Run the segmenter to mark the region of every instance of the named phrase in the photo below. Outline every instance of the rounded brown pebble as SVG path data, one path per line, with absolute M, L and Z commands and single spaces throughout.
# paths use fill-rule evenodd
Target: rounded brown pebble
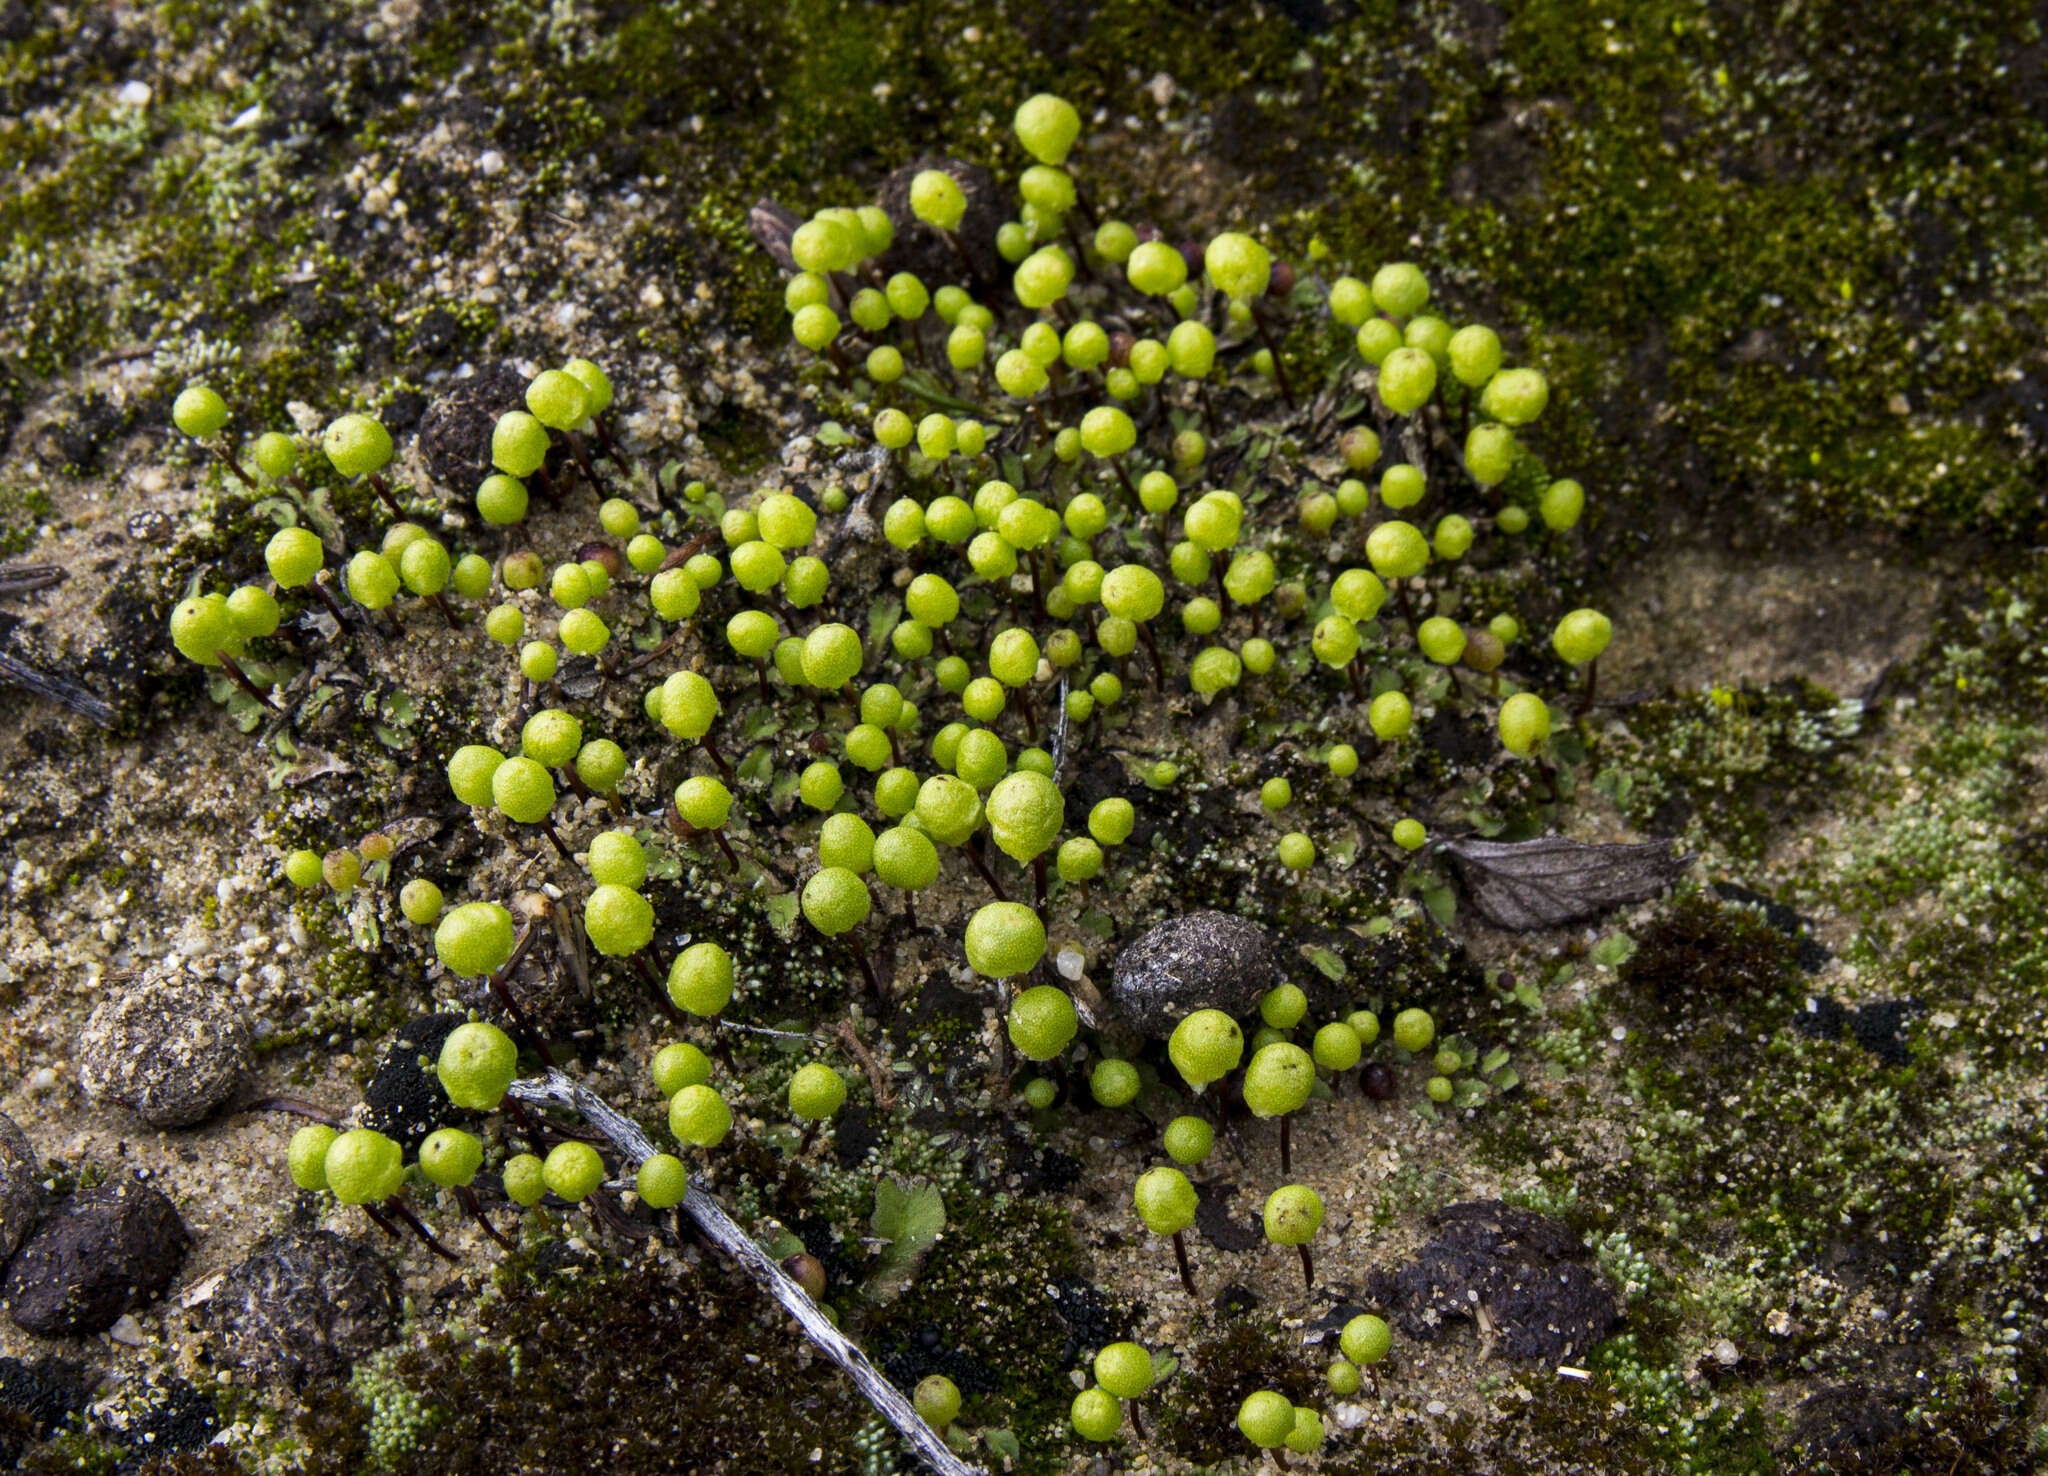
M 43 1213 L 46 1197 L 41 1181 L 41 1168 L 33 1146 L 15 1122 L 4 1114 L 0 1114 L 0 1267 L 4 1267 Z
M 253 1049 L 246 1025 L 218 988 L 161 964 L 101 1003 L 88 1020 L 79 1045 L 79 1075 L 89 1093 L 130 1108 L 154 1127 L 186 1127 L 202 1121 L 232 1097 L 253 1065 Z
M 263 1239 L 245 1261 L 227 1272 L 204 1307 L 203 1318 L 225 1345 L 236 1366 L 285 1375 L 295 1380 L 344 1373 L 356 1359 L 385 1343 L 397 1321 L 400 1301 L 392 1272 L 374 1250 L 363 1242 L 327 1231 L 291 1231 Z
M 1146 931 L 1120 952 L 1114 963 L 1111 995 L 1127 1020 L 1146 1035 L 1166 1036 L 1181 1019 L 1198 1009 L 1215 1008 L 1237 1017 L 1249 1013 L 1269 990 L 1285 981 L 1275 947 L 1266 930 L 1242 918 L 1216 911 L 1200 911 L 1167 920 Z
M 11 1317 L 22 1330 L 42 1337 L 83 1336 L 106 1331 L 125 1311 L 152 1302 L 172 1284 L 184 1262 L 192 1240 L 170 1200 L 152 1186 L 130 1178 L 71 1195 L 22 1246 L 9 1266 L 4 1295 Z

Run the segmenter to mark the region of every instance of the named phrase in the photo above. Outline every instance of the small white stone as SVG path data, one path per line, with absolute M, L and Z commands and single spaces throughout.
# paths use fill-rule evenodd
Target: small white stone
M 1426 1412 L 1433 1416 L 1440 1416 L 1448 1412 L 1449 1406 L 1442 1400 L 1430 1400 L 1426 1406 Z
M 497 176 L 504 169 L 504 158 L 498 150 L 487 150 L 478 157 L 477 166 L 480 172 L 487 178 Z
M 138 108 L 147 106 L 152 99 L 153 90 L 150 84 L 139 80 L 134 80 L 123 85 L 116 95 L 116 101 L 123 106 Z
M 130 1347 L 142 1347 L 146 1342 L 146 1337 L 138 1321 L 132 1313 L 123 1315 L 108 1329 L 108 1336 L 115 1342 Z
M 1055 958 L 1055 966 L 1061 977 L 1069 981 L 1076 981 L 1082 976 L 1086 962 L 1085 956 L 1077 949 L 1068 947 L 1060 949 Z
M 47 1094 L 54 1089 L 57 1083 L 57 1074 L 53 1068 L 46 1066 L 37 1069 L 31 1073 L 27 1079 L 27 1085 L 31 1093 L 38 1096 Z
M 233 119 L 228 126 L 230 130 L 242 130 L 253 126 L 262 118 L 262 105 L 258 103 L 246 108 Z

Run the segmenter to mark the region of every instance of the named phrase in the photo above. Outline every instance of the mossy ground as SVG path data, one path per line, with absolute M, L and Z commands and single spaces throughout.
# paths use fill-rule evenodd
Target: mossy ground
M 460 4 L 0 6 L 0 549 L 63 564 L 71 582 L 24 605 L 13 648 L 96 681 L 123 709 L 113 737 L 28 705 L 0 736 L 8 777 L 5 1099 L 65 1180 L 140 1159 L 181 1185 L 200 1284 L 273 1221 L 283 1129 L 244 1117 L 171 1140 L 82 1100 L 66 1044 L 109 977 L 171 947 L 208 953 L 264 1029 L 278 1086 L 346 1101 L 388 1026 L 431 1005 L 425 951 L 382 896 L 295 903 L 268 890 L 278 852 L 402 820 L 439 864 L 512 886 L 537 869 L 443 813 L 430 757 L 488 732 L 517 697 L 476 640 L 412 643 L 328 672 L 327 714 L 288 747 L 245 737 L 167 653 L 162 616 L 197 571 L 243 578 L 277 520 L 330 518 L 353 540 L 380 521 L 360 488 L 266 501 L 239 494 L 167 432 L 169 397 L 204 372 L 253 428 L 378 406 L 398 431 L 460 363 L 587 353 L 614 366 L 641 438 L 714 483 L 744 481 L 837 396 L 780 358 L 779 281 L 745 225 L 761 194 L 804 208 L 868 195 L 887 168 L 927 150 L 999 160 L 1015 101 L 1054 85 L 1091 116 L 1090 187 L 1106 205 L 1200 232 L 1252 224 L 1289 255 L 1419 259 L 1457 310 L 1491 319 L 1557 386 L 1539 450 L 1595 490 L 1591 533 L 1473 569 L 1467 598 L 1624 609 L 1629 680 L 1565 775 L 1573 833 L 1682 835 L 1709 879 L 1744 883 L 1801 912 L 1831 956 L 1812 973 L 1755 908 L 1698 889 L 1573 933 L 1517 939 L 1429 920 L 1430 890 L 1375 843 L 1404 802 L 1430 794 L 1446 820 L 1519 835 L 1560 819 L 1525 771 L 1475 764 L 1449 730 L 1337 787 L 1318 766 L 1333 700 L 1306 665 L 1232 701 L 1145 705 L 1095 760 L 1141 804 L 1143 858 L 1069 928 L 1080 949 L 1197 902 L 1237 905 L 1287 935 L 1335 995 L 1384 1008 L 1422 999 L 1476 1054 L 1507 1047 L 1521 1084 L 1421 1118 L 1401 1104 L 1317 1103 L 1300 1136 L 1305 1169 L 1346 1190 L 1313 1306 L 1284 1256 L 1197 1245 L 1208 1292 L 1234 1281 L 1260 1304 L 1241 1314 L 1191 1304 L 1123 1201 L 1151 1140 L 1145 1118 L 1085 1112 L 1071 1074 L 1053 1111 L 1023 1119 L 980 1047 L 991 1026 L 940 940 L 891 924 L 877 958 L 925 989 L 881 1064 L 888 1107 L 862 1082 L 833 1156 L 793 1173 L 772 1103 L 795 1058 L 769 1045 L 741 1057 L 740 1102 L 769 1126 L 713 1175 L 758 1231 L 832 1241 L 834 1278 L 864 1279 L 875 1174 L 940 1185 L 950 1227 L 899 1297 L 848 1298 L 876 1352 L 972 1370 L 968 1423 L 1014 1436 L 1024 1470 L 1083 1464 L 1058 1422 L 1086 1347 L 1126 1331 L 1181 1355 L 1134 1462 L 1247 1464 L 1224 1421 L 1248 1369 L 1308 1400 L 1316 1362 L 1301 1326 L 1414 1244 L 1428 1208 L 1498 1192 L 1584 1231 L 1628 1296 L 1626 1331 L 1586 1356 L 1586 1381 L 1482 1360 L 1470 1333 L 1404 1350 L 1322 1460 L 1330 1471 L 1519 1471 L 2024 1470 L 2044 1417 L 2043 1075 L 2048 1005 L 2048 591 L 2034 549 L 2048 532 L 2041 22 L 2025 4 L 1351 4 L 1233 7 L 1197 16 L 1154 4 Z M 505 1470 L 492 1441 L 615 1439 L 649 1470 L 692 1441 L 742 1470 L 888 1468 L 856 1402 L 711 1258 L 640 1260 L 575 1222 L 488 1278 L 489 1245 L 465 1232 L 466 1280 L 404 1253 L 417 1320 L 357 1383 L 290 1395 L 225 1380 L 241 1460 L 260 1470 L 360 1469 L 377 1413 L 386 1464 Z M 858 971 L 692 853 L 677 854 L 674 928 L 716 927 L 754 957 L 734 1018 L 799 1031 L 843 1012 Z M 653 1122 L 636 985 L 600 972 L 586 1076 Z M 1290 883 L 1247 790 L 1276 771 L 1322 816 L 1329 887 Z M 145 1316 L 146 1348 L 96 1351 L 117 1386 L 161 1362 L 214 1373 L 176 1308 Z M 1910 1001 L 1890 1046 L 1801 1029 L 1818 995 L 1851 1007 Z M 805 754 L 801 713 L 736 718 L 783 772 Z M 1265 1129 L 1223 1150 L 1242 1222 L 1274 1148 Z M 809 839 L 773 788 L 747 800 L 743 840 Z M 615 1396 L 678 1358 L 727 1380 L 664 1399 Z M 1276 513 L 1303 473 L 1248 435 Z M 52 1468 L 114 1465 L 98 1433 L 45 1448 Z M 1335 362 L 1336 340 L 1298 327 L 1286 350 L 1305 369 Z M 1129 785 L 1132 768 L 1162 756 L 1184 766 L 1171 792 Z M 1763 586 L 1790 593 L 1771 629 L 1740 615 Z M 175 519 L 166 549 L 129 539 L 139 511 Z M 1146 1062 L 1150 1116 L 1177 1110 Z

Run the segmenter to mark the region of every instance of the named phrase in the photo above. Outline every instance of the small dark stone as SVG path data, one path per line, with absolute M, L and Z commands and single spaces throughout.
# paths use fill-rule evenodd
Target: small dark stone
M 499 364 L 453 383 L 451 387 L 428 405 L 418 421 L 417 446 L 443 497 L 458 504 L 472 497 L 478 484 L 492 472 L 490 450 L 492 433 L 501 414 L 524 407 L 525 377 L 509 364 Z
M 1848 1011 L 1839 1001 L 1829 996 L 1809 997 L 1804 1008 L 1794 1015 L 1794 1028 L 1801 1034 L 1813 1039 L 1832 1040 L 1839 1038 L 1848 1019 Z
M 158 1128 L 186 1127 L 201 1122 L 233 1096 L 254 1063 L 250 1034 L 240 1015 L 217 988 L 176 968 L 158 965 L 96 1007 L 83 1032 L 79 1048 L 79 1078 L 92 1095 L 121 1103 Z
M 1858 1044 L 1889 1066 L 1907 1065 L 1911 1057 L 1904 1034 L 1913 1018 L 1926 1009 L 1918 999 L 1876 1000 L 1857 1009 L 1850 1023 L 1851 1032 Z
M 1212 1305 L 1219 1314 L 1227 1318 L 1242 1316 L 1254 1310 L 1261 1305 L 1261 1298 L 1251 1289 L 1242 1283 L 1232 1282 L 1223 1287 L 1214 1299 Z
M 128 536 L 136 541 L 157 545 L 168 545 L 176 534 L 176 521 L 170 514 L 160 509 L 147 509 L 132 514 L 127 521 Z
M 1252 1220 L 1233 1217 L 1228 1203 L 1237 1186 L 1233 1184 L 1202 1181 L 1197 1183 L 1198 1201 L 1195 1226 L 1204 1239 L 1221 1251 L 1231 1253 L 1253 1250 L 1264 1242 L 1263 1232 Z
M 1150 1035 L 1165 1036 L 1187 1015 L 1202 1008 L 1216 1008 L 1237 1017 L 1254 1009 L 1263 995 L 1284 981 L 1275 946 L 1265 930 L 1241 917 L 1214 911 L 1198 911 L 1157 924 L 1122 950 L 1115 960 L 1111 992 L 1116 1003 L 1133 1026 Z
M 1375 1271 L 1368 1282 L 1369 1297 L 1386 1309 L 1410 1337 L 1435 1338 L 1449 1318 L 1476 1318 L 1482 1307 L 1492 1326 L 1492 1347 L 1512 1358 L 1558 1361 L 1585 1351 L 1620 1319 L 1616 1295 L 1585 1244 L 1561 1222 L 1491 1199 L 1451 1205 L 1429 1217 L 1438 1234 L 1398 1271 Z
M 1360 1076 L 1360 1085 L 1365 1096 L 1376 1101 L 1391 1101 L 1398 1092 L 1398 1077 L 1391 1067 L 1383 1063 L 1375 1062 L 1363 1066 Z
M 432 1068 L 445 1039 L 466 1017 L 451 1012 L 416 1018 L 392 1032 L 383 1045 L 376 1070 L 364 1094 L 364 1124 L 400 1142 L 410 1154 L 428 1134 L 445 1124 L 453 1109 Z
M 10 1265 L 4 1293 L 15 1323 L 25 1331 L 40 1336 L 81 1336 L 106 1331 L 127 1309 L 149 1303 L 171 1285 L 182 1265 L 192 1240 L 171 1202 L 155 1188 L 134 1179 L 126 1179 L 72 1196 L 21 1248 Z
M 204 1308 L 204 1318 L 223 1340 L 236 1365 L 294 1379 L 344 1373 L 354 1360 L 382 1345 L 396 1321 L 399 1298 L 392 1272 L 367 1244 L 326 1231 L 277 1234 L 259 1243 L 247 1260 L 228 1272 Z
M 0 1267 L 4 1267 L 44 1211 L 45 1195 L 41 1181 L 41 1168 L 33 1146 L 14 1121 L 4 1114 L 0 1114 Z

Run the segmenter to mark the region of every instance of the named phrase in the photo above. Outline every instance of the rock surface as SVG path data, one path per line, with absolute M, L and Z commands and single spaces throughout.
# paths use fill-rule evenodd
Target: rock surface
M 1164 1036 L 1186 1015 L 1201 1008 L 1217 1008 L 1236 1016 L 1250 1012 L 1264 994 L 1283 981 L 1276 948 L 1266 930 L 1242 918 L 1215 911 L 1198 911 L 1164 921 L 1142 934 L 1118 955 L 1113 969 L 1112 994 L 1117 1006 L 1134 1026 L 1150 1035 Z
M 393 1274 L 365 1243 L 326 1231 L 294 1231 L 262 1241 L 248 1259 L 227 1273 L 205 1306 L 204 1319 L 218 1333 L 235 1365 L 302 1378 L 343 1372 L 358 1357 L 383 1344 L 395 1322 L 399 1303 Z
M 173 1283 L 192 1241 L 172 1202 L 156 1189 L 132 1178 L 73 1195 L 21 1248 L 9 1267 L 4 1296 L 13 1320 L 22 1330 L 41 1336 L 82 1336 L 107 1330 L 127 1309 L 150 1302 Z
M 254 1057 L 249 1032 L 238 1011 L 210 986 L 177 970 L 158 966 L 95 1009 L 80 1040 L 80 1077 L 90 1094 L 122 1104 L 158 1128 L 187 1127 L 204 1120 L 233 1096 L 252 1066 Z
M 1423 1339 L 1438 1337 L 1449 1318 L 1472 1318 L 1493 1349 L 1513 1358 L 1556 1361 L 1580 1354 L 1608 1332 L 1620 1317 L 1616 1295 L 1585 1244 L 1561 1222 L 1493 1199 L 1450 1205 L 1429 1217 L 1438 1234 L 1399 1270 L 1375 1272 L 1367 1284 L 1373 1300 L 1388 1309 L 1406 1334 Z
M 41 1169 L 33 1146 L 11 1118 L 0 1112 L 0 1267 L 4 1267 L 44 1211 L 45 1194 L 41 1182 Z

